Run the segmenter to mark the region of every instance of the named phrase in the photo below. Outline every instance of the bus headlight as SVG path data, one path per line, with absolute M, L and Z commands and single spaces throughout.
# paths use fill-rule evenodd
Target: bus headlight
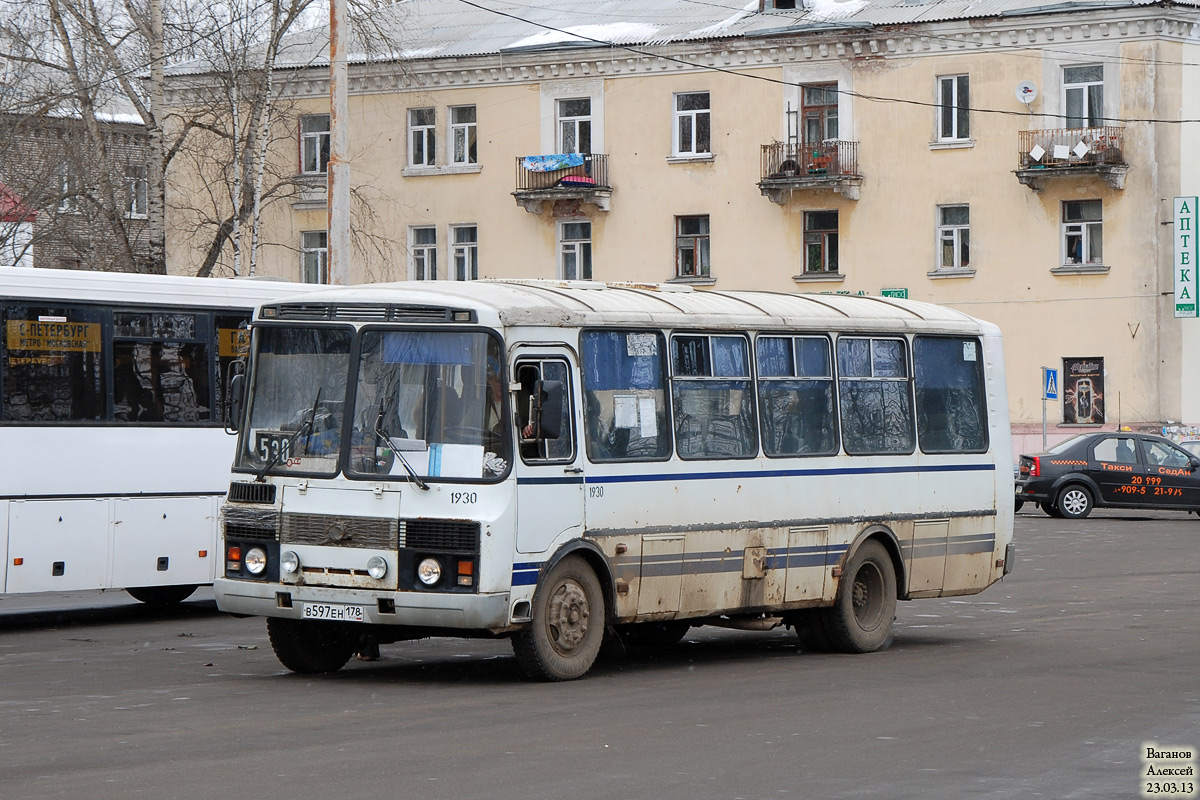
M 422 583 L 428 586 L 435 585 L 440 580 L 442 572 L 442 568 L 439 562 L 433 558 L 426 558 L 420 562 L 417 568 L 417 576 Z
M 253 575 L 257 576 L 263 574 L 267 565 L 267 557 L 266 553 L 262 548 L 256 547 L 252 547 L 246 552 L 243 560 L 243 564 L 246 571 Z
M 387 560 L 379 556 L 372 556 L 367 563 L 367 571 L 370 576 L 375 579 L 381 579 L 387 574 L 388 568 Z
M 299 568 L 299 559 L 298 554 L 293 551 L 284 551 L 280 557 L 280 566 L 283 572 L 290 574 L 295 573 Z

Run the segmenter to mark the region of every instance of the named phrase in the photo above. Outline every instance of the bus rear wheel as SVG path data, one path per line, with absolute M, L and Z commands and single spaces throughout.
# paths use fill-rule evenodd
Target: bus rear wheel
M 191 596 L 197 590 L 197 585 L 176 585 L 174 586 L 137 587 L 126 588 L 125 591 L 136 600 L 148 605 L 162 607 L 176 605 Z
M 590 669 L 600 651 L 605 629 L 605 605 L 600 583 L 591 567 L 580 557 L 566 556 L 551 569 L 534 598 L 531 623 L 527 627 L 513 635 L 512 646 L 521 669 L 531 678 L 548 681 L 572 680 L 583 676 Z
M 876 540 L 865 543 L 854 552 L 843 571 L 834 605 L 824 611 L 825 631 L 834 649 L 844 652 L 855 653 L 871 652 L 884 648 L 891 642 L 897 601 L 896 580 L 894 567 L 886 548 Z
M 337 623 L 306 621 L 281 618 L 267 618 L 267 627 L 269 640 L 279 661 L 290 671 L 303 674 L 313 674 L 335 672 L 345 665 L 356 650 L 361 639 L 360 633 L 344 625 Z

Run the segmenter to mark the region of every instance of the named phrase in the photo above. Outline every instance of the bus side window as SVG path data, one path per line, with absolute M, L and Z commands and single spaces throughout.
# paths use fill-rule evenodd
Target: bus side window
M 919 336 L 914 339 L 914 361 L 917 426 L 921 450 L 927 453 L 986 452 L 989 444 L 987 426 L 982 354 L 978 340 L 946 337 Z
M 518 384 L 517 405 L 515 416 L 521 455 L 526 462 L 541 461 L 568 462 L 573 461 L 575 452 L 571 410 L 570 373 L 567 363 L 557 358 L 537 361 L 519 361 L 516 370 Z M 559 406 L 555 408 L 543 407 L 543 420 L 552 415 L 557 416 L 559 436 L 552 438 L 538 438 L 533 422 L 534 406 L 534 393 L 539 381 L 557 381 L 563 388 Z
M 670 457 L 671 440 L 664 374 L 664 348 L 662 334 L 656 331 L 590 330 L 580 335 L 583 377 L 585 428 L 588 458 L 594 462 L 637 460 L 663 460 Z
M 0 405 L 0 419 L 7 421 L 99 421 L 105 419 L 107 394 L 103 354 L 104 312 L 94 308 L 40 305 L 12 304 L 2 308 L 3 336 L 0 358 L 3 376 L 3 401 Z

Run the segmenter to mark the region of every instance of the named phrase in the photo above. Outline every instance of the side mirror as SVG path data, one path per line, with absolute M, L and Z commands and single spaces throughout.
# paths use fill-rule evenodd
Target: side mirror
M 226 405 L 226 411 L 225 428 L 232 433 L 236 433 L 239 429 L 245 407 L 245 372 L 239 372 L 231 376 L 228 386 L 228 401 Z
M 532 399 L 532 419 L 534 423 L 533 439 L 558 439 L 561 434 L 561 423 L 563 403 L 563 382 L 554 380 L 539 380 L 535 383 Z

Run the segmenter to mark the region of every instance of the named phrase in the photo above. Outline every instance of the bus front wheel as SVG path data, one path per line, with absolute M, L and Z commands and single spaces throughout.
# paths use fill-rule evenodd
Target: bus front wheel
M 897 602 L 896 578 L 893 563 L 885 547 L 877 541 L 872 540 L 865 543 L 855 551 L 843 571 L 834 605 L 825 610 L 825 631 L 834 649 L 844 652 L 865 653 L 882 649 L 890 643 Z
M 339 670 L 355 652 L 361 637 L 358 633 L 344 625 L 337 623 L 305 621 L 281 618 L 267 618 L 267 627 L 270 643 L 279 661 L 290 671 L 303 674 L 329 673 Z
M 513 635 L 512 646 L 521 669 L 531 678 L 548 681 L 572 680 L 581 677 L 590 669 L 600 650 L 605 628 L 605 610 L 602 588 L 593 570 L 583 559 L 568 555 L 551 569 L 534 598 L 531 623 L 526 628 Z

